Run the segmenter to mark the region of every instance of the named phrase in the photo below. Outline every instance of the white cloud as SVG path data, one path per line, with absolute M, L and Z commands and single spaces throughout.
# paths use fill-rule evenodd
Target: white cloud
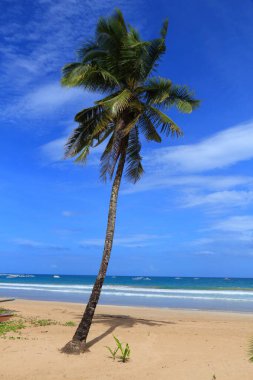
M 183 145 L 171 148 L 162 148 L 155 150 L 152 154 L 152 163 L 156 166 L 161 166 L 165 169 L 180 172 L 203 172 L 215 169 L 219 169 L 239 163 L 237 162 L 248 160 L 253 158 L 253 122 L 248 122 L 219 132 L 208 138 L 198 143 L 189 145 Z
M 18 238 L 11 241 L 18 246 L 34 249 L 46 249 L 60 251 L 64 250 L 68 250 L 68 248 L 52 244 L 48 244 L 40 241 L 31 240 L 31 239 Z
M 232 208 L 240 206 L 245 206 L 253 202 L 253 191 L 248 191 L 233 190 L 229 191 L 221 191 L 205 194 L 189 194 L 183 202 L 183 207 L 188 207 L 205 206 L 215 208 L 213 207 L 223 208 L 227 207 Z
M 234 244 L 244 244 L 244 248 L 243 246 L 239 246 L 239 250 L 250 249 L 250 253 L 252 254 L 253 232 L 253 215 L 241 215 L 239 216 L 232 216 L 226 219 L 218 221 L 209 228 L 210 231 L 215 231 L 216 235 L 212 236 L 216 242 L 223 242 L 224 246 L 235 248 Z M 247 245 L 250 244 L 250 246 Z M 240 252 L 237 253 L 240 254 Z
M 157 171 L 153 168 L 152 169 L 148 168 L 149 171 L 152 172 L 142 178 L 137 184 L 133 185 L 127 185 L 124 189 L 124 193 L 128 194 L 156 189 L 161 189 L 175 187 L 175 186 L 185 188 L 203 189 L 214 190 L 224 190 L 233 188 L 239 186 L 246 186 L 253 185 L 253 177 L 230 175 L 217 176 L 197 175 L 176 175 L 170 174 L 167 170 Z
M 116 247 L 117 246 L 132 248 L 143 247 L 148 245 L 153 241 L 159 239 L 165 239 L 169 238 L 169 235 L 154 235 L 144 234 L 141 234 L 137 235 L 129 236 L 125 237 L 121 237 L 115 238 L 113 243 Z M 91 245 L 94 246 L 104 246 L 104 239 L 94 238 L 92 239 L 87 239 L 83 240 L 80 242 L 81 246 Z
M 241 216 L 234 216 L 221 221 L 214 225 L 213 228 L 214 229 L 227 232 L 237 233 L 252 232 L 253 234 L 253 216 L 251 215 L 245 215 Z
M 39 148 L 43 156 L 43 158 L 45 158 L 47 162 L 54 162 L 61 161 L 64 157 L 64 145 L 66 144 L 67 138 L 68 137 L 63 137 L 51 141 L 43 145 Z
M 86 106 L 93 103 L 94 96 L 80 89 L 72 89 L 61 87 L 60 83 L 56 82 L 52 82 L 35 88 L 22 97 L 13 105 L 7 106 L 2 113 L 2 117 L 10 117 L 10 115 L 15 115 L 15 118 L 21 118 L 31 119 L 44 117 L 49 118 L 51 113 L 55 117 L 55 112 L 62 112 L 66 107 L 75 105 L 78 111 L 78 106 L 82 107 L 85 100 Z
M 24 21 L 22 15 L 25 10 L 25 5 L 19 2 L 14 5 L 10 2 L 6 2 L 6 16 L 0 27 L 0 31 L 4 40 L 8 41 L 8 46 L 2 49 L 2 74 L 1 78 L 8 86 L 9 82 L 15 81 L 15 85 L 33 82 L 38 77 L 43 78 L 54 73 L 60 73 L 60 69 L 66 62 L 74 60 L 75 51 L 81 44 L 84 38 L 89 38 L 100 15 L 111 11 L 117 6 L 121 8 L 124 12 L 136 12 L 138 6 L 136 1 L 130 0 L 126 2 L 122 0 L 118 1 L 110 0 L 98 1 L 56 0 L 52 1 L 38 0 L 39 1 L 29 3 L 29 10 Z M 17 16 L 20 11 L 20 17 Z
M 67 102 L 77 99 L 78 90 L 68 92 L 47 84 L 52 78 L 58 82 L 61 75 L 61 70 L 65 63 L 76 61 L 76 50 L 83 44 L 84 40 L 91 37 L 94 33 L 96 22 L 100 16 L 109 14 L 116 6 L 122 9 L 126 16 L 133 13 L 135 18 L 138 19 L 138 1 L 130 0 L 126 2 L 122 0 L 117 2 L 113 0 L 95 1 L 83 0 L 40 0 L 29 2 L 29 7 L 22 1 L 5 1 L 5 15 L 0 26 L 0 33 L 5 44 L 0 47 L 1 58 L 0 63 L 1 76 L 0 84 L 6 94 L 0 102 L 0 114 L 2 119 L 10 121 L 16 120 L 19 116 L 30 118 L 38 115 L 48 117 L 48 113 L 61 109 L 62 112 Z

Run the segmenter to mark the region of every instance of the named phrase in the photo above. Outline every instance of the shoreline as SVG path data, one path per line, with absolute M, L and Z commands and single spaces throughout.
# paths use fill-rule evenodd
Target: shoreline
M 78 356 L 71 356 L 60 353 L 59 349 L 65 345 L 71 338 L 81 318 L 85 304 L 64 302 L 23 300 L 19 299 L 0 306 L 15 310 L 17 314 L 17 320 L 21 319 L 25 321 L 26 327 L 16 333 L 8 333 L 5 338 L 0 339 L 0 351 L 1 359 L 0 380 L 63 380 L 85 380 L 128 379 L 139 380 L 140 378 L 166 380 L 170 379 L 183 380 L 212 380 L 214 374 L 217 380 L 252 380 L 253 364 L 248 361 L 248 349 L 250 340 L 253 335 L 253 315 L 246 313 L 143 307 L 98 305 L 87 342 L 88 352 Z M 130 345 L 131 353 L 130 361 L 124 364 L 117 360 L 113 361 L 109 356 L 105 346 L 114 347 L 113 335 Z M 48 326 L 43 323 L 31 323 L 31 321 L 52 321 Z
M 183 308 L 163 307 L 153 306 L 131 305 L 126 305 L 104 304 L 99 303 L 97 308 L 101 308 L 118 309 L 116 308 L 130 310 L 132 309 L 136 311 L 144 310 L 149 311 L 160 311 L 189 313 L 218 314 L 224 315 L 225 314 L 231 315 L 232 314 L 244 316 L 251 316 L 253 320 L 253 313 L 250 311 L 245 311 L 223 310 L 206 309 L 188 308 Z M 83 303 L 74 301 L 66 301 L 48 300 L 19 298 L 15 298 L 13 302 L 31 302 L 45 304 L 49 303 L 50 304 L 58 304 L 62 305 L 66 304 L 66 306 L 75 305 L 85 308 L 86 304 L 87 303 Z M 8 303 L 9 307 L 13 303 Z M 4 309 L 4 305 L 4 302 L 2 305 Z

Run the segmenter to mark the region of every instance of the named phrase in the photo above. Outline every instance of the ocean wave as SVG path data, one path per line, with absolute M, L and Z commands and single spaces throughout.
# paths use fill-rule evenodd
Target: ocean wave
M 200 290 L 178 289 L 162 289 L 152 288 L 134 287 L 110 285 L 104 285 L 102 292 L 103 295 L 122 297 L 169 298 L 179 299 L 198 300 L 233 301 L 238 301 L 253 302 L 253 291 L 223 290 Z M 19 283 L 14 284 L 0 283 L 0 289 L 7 290 L 14 290 L 36 292 L 36 291 L 43 292 L 69 293 L 76 294 L 90 294 L 93 285 L 64 285 L 56 284 L 52 285 L 48 284 L 29 284 Z
M 101 293 L 106 296 L 130 297 L 157 298 L 193 300 L 222 301 L 222 302 L 226 301 L 239 302 L 253 302 L 253 298 L 240 298 L 222 297 L 220 298 L 207 296 L 201 295 L 203 296 L 196 296 L 188 294 L 183 295 L 177 294 L 157 294 L 145 292 L 141 292 L 117 291 L 118 292 L 106 290 L 104 289 Z M 47 292 L 65 293 L 78 294 L 90 294 L 90 289 L 65 289 L 67 288 L 60 289 L 56 287 L 51 287 L 46 289 Z M 25 287 L 15 285 L 10 288 L 14 290 L 36 291 L 45 292 L 45 287 L 37 287 L 37 288 L 29 286 Z M 7 289 L 7 287 L 0 285 L 0 289 Z
M 246 295 L 253 296 L 253 291 L 247 290 L 220 290 L 188 289 L 170 289 L 158 288 L 146 287 L 148 288 L 140 287 L 134 287 L 122 285 L 104 285 L 103 289 L 118 291 L 157 293 L 175 293 L 182 294 L 182 293 L 199 295 L 203 294 L 214 295 Z M 14 283 L 0 283 L 0 287 L 11 288 L 18 286 L 21 288 L 25 288 L 28 287 L 34 290 L 39 287 L 45 289 L 55 288 L 59 289 L 78 290 L 78 289 L 83 290 L 87 289 L 91 290 L 94 285 L 85 285 L 63 284 L 42 284 L 38 283 L 36 284 Z

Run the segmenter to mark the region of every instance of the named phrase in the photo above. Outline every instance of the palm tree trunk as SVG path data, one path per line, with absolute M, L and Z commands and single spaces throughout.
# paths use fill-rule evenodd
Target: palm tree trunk
M 126 157 L 126 151 L 124 150 L 121 155 L 114 181 L 112 186 L 107 226 L 103 255 L 100 267 L 89 301 L 87 305 L 81 321 L 71 341 L 64 346 L 61 351 L 70 354 L 79 354 L 85 350 L 86 341 L 95 311 L 101 292 L 101 291 L 105 278 L 110 257 L 112 247 L 115 228 L 118 195 Z

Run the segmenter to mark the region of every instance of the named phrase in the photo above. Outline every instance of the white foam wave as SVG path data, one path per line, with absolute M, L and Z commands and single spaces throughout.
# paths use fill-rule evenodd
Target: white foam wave
M 115 285 L 104 285 L 103 290 L 124 291 L 136 293 L 135 292 L 149 293 L 153 294 L 154 293 L 168 294 L 173 293 L 179 294 L 196 295 L 205 295 L 203 294 L 212 295 L 222 295 L 229 296 L 227 295 L 253 296 L 253 291 L 243 290 L 204 290 L 182 289 L 165 289 L 155 288 L 147 287 L 149 288 L 138 287 L 134 287 Z M 30 284 L 20 283 L 16 284 L 12 283 L 0 283 L 0 288 L 13 288 L 18 286 L 21 289 L 29 288 L 35 290 L 39 288 L 46 290 L 53 288 L 59 289 L 59 291 L 68 290 L 92 290 L 92 285 L 80 285 L 46 284 Z
M 134 297 L 157 298 L 167 298 L 191 300 L 233 301 L 253 302 L 253 292 L 248 291 L 214 290 L 194 290 L 172 289 L 160 289 L 135 287 L 119 286 L 104 285 L 102 293 L 104 295 L 122 297 Z M 34 284 L 14 284 L 0 283 L 0 289 L 3 289 L 29 291 L 50 292 L 80 294 L 90 294 L 93 285 L 66 285 Z
M 181 295 L 165 294 L 157 294 L 145 293 L 135 292 L 137 293 L 129 292 L 116 292 L 105 290 L 101 293 L 104 295 L 114 296 L 127 297 L 134 297 L 157 298 L 179 299 L 192 300 L 205 300 L 220 301 L 225 302 L 223 301 L 249 302 L 253 302 L 253 298 L 236 298 L 224 297 L 220 298 L 204 296 Z M 69 293 L 76 294 L 90 294 L 90 290 L 86 289 L 79 290 L 75 289 L 57 289 L 52 287 L 47 289 L 46 291 L 51 292 Z M 27 290 L 25 291 L 33 290 L 45 292 L 45 288 L 37 287 L 39 288 L 29 287 L 25 287 L 13 286 L 12 289 L 15 290 Z M 0 289 L 6 289 L 6 287 L 0 286 Z

